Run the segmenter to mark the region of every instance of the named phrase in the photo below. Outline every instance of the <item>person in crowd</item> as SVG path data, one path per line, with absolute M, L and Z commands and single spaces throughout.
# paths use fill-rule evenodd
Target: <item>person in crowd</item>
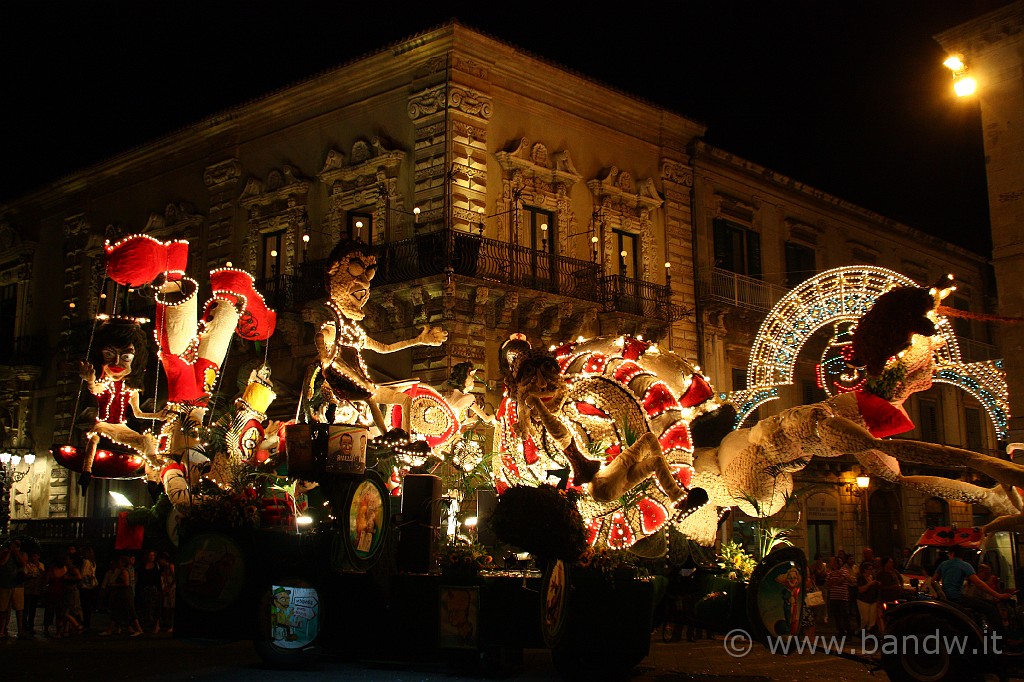
M 97 606 L 97 610 L 102 611 L 109 611 L 109 598 L 112 585 L 116 575 L 119 570 L 119 559 L 115 557 L 111 559 L 100 583 Z
M 81 568 L 83 563 L 82 557 L 77 552 L 66 555 L 65 562 L 66 570 L 63 581 L 63 602 L 58 613 L 57 625 L 58 637 L 66 637 L 83 632 L 80 594 L 79 589 L 82 578 Z
M 160 570 L 162 598 L 162 610 L 160 624 L 167 633 L 173 633 L 176 588 L 175 567 L 168 552 L 162 552 L 158 559 Z
M 990 564 L 983 562 L 978 564 L 977 573 L 978 578 L 996 592 L 1001 592 L 1002 588 L 999 579 L 994 573 Z M 964 593 L 971 597 L 992 601 L 997 601 L 992 597 L 992 593 L 976 586 L 969 581 L 964 587 Z
M 829 618 L 840 635 L 847 635 L 850 630 L 850 587 L 854 580 L 842 559 L 837 556 L 832 558 L 826 584 Z
M 819 552 L 815 554 L 813 562 L 810 569 L 810 574 L 816 586 L 823 588 L 827 579 L 828 569 L 828 564 L 824 559 L 821 553 Z
M 875 564 L 873 558 L 862 562 L 857 580 L 857 604 L 860 626 L 862 630 L 873 634 L 877 632 L 878 608 L 881 584 L 875 574 Z
M 856 606 L 858 596 L 857 589 L 857 580 L 860 568 L 853 553 L 845 555 L 845 566 L 851 578 L 849 586 L 849 615 L 852 622 L 851 627 L 855 631 L 861 628 L 859 609 Z
M 24 588 L 22 582 L 23 568 L 27 561 L 27 557 L 21 546 L 21 540 L 16 538 L 8 541 L 0 550 L 0 640 L 9 636 L 8 628 L 11 610 L 14 610 L 16 625 L 20 635 L 24 614 Z
M 136 556 L 128 553 L 127 558 L 128 563 L 127 570 L 129 578 L 130 590 L 129 612 L 133 623 L 133 628 L 141 631 L 142 629 L 139 623 L 138 612 L 137 572 L 136 569 Z
M 1002 632 L 1005 639 L 1006 650 L 1011 652 L 1018 653 L 1024 650 L 1024 629 L 1021 628 L 1020 617 L 1015 614 L 1006 601 L 997 602 L 997 607 L 1000 612 Z
M 160 618 L 163 601 L 161 570 L 157 560 L 157 555 L 155 551 L 149 549 L 137 572 L 136 595 L 138 619 L 144 629 L 151 630 L 156 634 L 160 632 Z
M 25 578 L 23 584 L 25 599 L 25 606 L 23 619 L 19 631 L 19 635 L 29 639 L 36 634 L 35 625 L 39 605 L 43 597 L 45 582 L 45 566 L 41 559 L 41 553 L 38 547 L 33 547 L 28 554 L 28 559 L 23 570 Z
M 912 552 L 911 548 L 904 547 L 901 551 L 900 557 L 897 568 L 900 573 L 905 572 L 911 558 Z
M 902 590 L 903 578 L 896 568 L 895 560 L 889 556 L 880 557 L 881 569 L 878 574 L 877 579 L 880 584 L 880 596 L 879 603 L 882 604 L 896 600 L 901 596 Z
M 91 629 L 92 616 L 98 606 L 99 582 L 97 576 L 97 567 L 94 549 L 90 546 L 85 546 L 79 551 L 82 561 L 81 569 L 82 577 L 79 588 L 82 612 L 82 627 L 87 630 Z
M 99 636 L 108 636 L 126 631 L 133 637 L 141 635 L 142 631 L 134 617 L 134 610 L 132 606 L 133 599 L 131 590 L 129 570 L 129 557 L 122 555 L 116 560 L 116 564 L 112 571 L 108 594 L 108 603 L 110 615 L 110 623 L 106 631 L 101 632 Z
M 973 567 L 964 559 L 965 549 L 959 546 L 952 546 L 950 553 L 950 558 L 938 564 L 931 580 L 940 584 L 946 599 L 953 603 L 983 614 L 995 631 L 999 631 L 1002 626 L 1002 619 L 995 603 L 1012 597 L 1010 593 L 996 591 L 979 577 Z M 993 596 L 993 601 L 981 599 L 964 594 L 964 584 L 969 583 Z
M 803 611 L 801 617 L 801 628 L 804 636 L 810 638 L 814 638 L 816 634 L 817 611 L 819 607 L 810 604 L 812 594 L 816 594 L 821 597 L 821 589 L 815 582 L 813 575 L 809 574 L 806 579 L 804 593 L 803 597 L 805 601 Z
M 59 637 L 63 623 L 59 618 L 64 605 L 64 580 L 67 573 L 67 558 L 66 554 L 60 554 L 55 560 L 51 562 L 45 572 L 43 599 L 44 610 L 43 631 L 45 636 Z M 50 633 L 53 626 L 54 631 Z

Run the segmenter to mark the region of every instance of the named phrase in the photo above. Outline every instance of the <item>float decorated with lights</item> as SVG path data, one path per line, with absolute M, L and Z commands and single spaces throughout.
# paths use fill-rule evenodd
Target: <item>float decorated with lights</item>
M 580 494 L 579 506 L 591 545 L 621 549 L 628 548 L 703 504 L 703 492 L 690 490 L 694 449 L 689 425 L 696 416 L 712 412 L 719 407 L 709 383 L 693 364 L 641 338 L 625 336 L 579 340 L 544 351 L 534 351 L 520 334 L 503 345 L 506 392 L 497 414 L 494 471 L 498 495 L 512 485 L 548 483 L 553 477 Z

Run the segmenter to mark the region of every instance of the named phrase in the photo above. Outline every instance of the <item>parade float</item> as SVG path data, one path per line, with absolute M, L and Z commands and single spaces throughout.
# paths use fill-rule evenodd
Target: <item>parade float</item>
M 210 409 L 232 337 L 270 343 L 276 320 L 247 272 L 227 267 L 210 272 L 210 296 L 200 314 L 197 282 L 186 275 L 187 244 L 134 235 L 107 246 L 107 275 L 119 285 L 150 290 L 156 303 L 153 337 L 167 397 L 159 411 L 145 412 L 139 400 L 147 343 L 143 320 L 111 313 L 98 320 L 91 354 L 79 367 L 84 387 L 97 406 L 85 421 L 85 447 L 59 443 L 53 451 L 58 462 L 79 473 L 84 488 L 91 478 L 147 478 L 160 500 L 147 513 L 176 549 L 178 577 L 176 636 L 210 639 L 251 638 L 268 664 L 294 667 L 319 651 L 380 662 L 483 667 L 492 673 L 515 665 L 524 648 L 547 647 L 564 675 L 590 670 L 628 670 L 647 655 L 657 594 L 643 561 L 666 556 L 670 533 L 707 549 L 715 545 L 720 521 L 734 507 L 760 519 L 774 517 L 793 497 L 793 475 L 812 459 L 851 455 L 875 477 L 951 499 L 983 504 L 999 515 L 990 530 L 1016 527 L 1022 521 L 1020 496 L 1007 493 L 1024 485 L 1024 467 L 978 453 L 888 437 L 913 428 L 901 405 L 910 395 L 942 380 L 969 390 L 987 407 L 997 429 L 1006 429 L 1006 387 L 997 363 L 962 363 L 942 302 L 953 281 L 922 287 L 895 272 L 866 266 L 828 270 L 793 290 L 771 311 L 751 352 L 751 385 L 743 391 L 719 394 L 697 366 L 652 341 L 628 335 L 573 340 L 548 348 L 535 348 L 523 334 L 512 334 L 499 350 L 503 400 L 493 416 L 478 408 L 473 397 L 474 367 L 464 362 L 440 388 L 414 380 L 376 383 L 363 355 L 445 343 L 446 331 L 428 325 L 413 339 L 385 344 L 368 335 L 361 322 L 378 262 L 371 246 L 345 239 L 332 251 L 325 277 L 326 320 L 315 333 L 316 357 L 305 373 L 295 416 L 283 423 L 266 418 L 276 396 L 268 365 L 259 365 L 227 411 Z M 790 571 L 806 578 L 806 558 L 796 548 L 766 549 L 753 575 L 712 581 L 702 587 L 713 628 L 745 624 L 761 635 L 800 628 L 797 612 L 776 613 Z M 743 419 L 792 381 L 794 360 L 811 334 L 830 325 L 836 330 L 821 362 L 828 400 L 787 409 L 747 427 Z M 998 481 L 991 489 L 941 476 L 906 476 L 899 462 L 965 465 Z M 487 493 L 497 495 L 492 515 L 480 522 L 496 539 L 484 545 L 457 505 Z M 620 646 L 594 657 L 591 643 L 613 629 Z M 128 417 L 151 421 L 142 431 Z

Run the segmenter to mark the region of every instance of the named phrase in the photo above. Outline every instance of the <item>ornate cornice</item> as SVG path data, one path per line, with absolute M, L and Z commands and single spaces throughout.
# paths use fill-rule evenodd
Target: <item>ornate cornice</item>
M 250 209 L 257 207 L 267 207 L 283 201 L 291 205 L 296 197 L 305 197 L 313 185 L 312 181 L 299 176 L 295 168 L 286 165 L 280 170 L 274 169 L 269 173 L 265 182 L 254 178 L 248 180 L 242 194 L 240 201 L 243 206 Z
M 532 143 L 525 137 L 520 139 L 515 149 L 508 151 L 500 151 L 495 154 L 498 163 L 508 175 L 518 171 L 528 177 L 536 177 L 555 186 L 564 187 L 567 191 L 574 185 L 582 180 L 582 176 L 575 168 L 568 150 L 549 154 L 547 146 L 542 143 Z
M 679 184 L 688 187 L 692 187 L 694 178 L 692 166 L 685 163 L 670 159 L 662 159 L 661 174 L 663 181 Z
M 29 273 L 26 278 L 30 275 L 32 263 L 37 246 L 37 242 L 23 240 L 19 232 L 5 221 L 0 221 L 0 268 L 6 271 L 14 269 L 23 272 Z
M 229 159 L 207 167 L 204 172 L 204 183 L 207 188 L 211 190 L 215 190 L 220 186 L 239 179 L 241 175 L 242 169 L 240 162 L 236 159 Z
M 936 35 L 935 40 L 949 52 L 958 52 L 969 56 L 984 51 L 993 46 L 1008 40 L 1020 41 L 1024 30 L 1024 2 L 1019 1 L 1010 3 L 1002 7 Z
M 378 174 L 382 169 L 387 177 L 395 177 L 406 156 L 406 151 L 386 149 L 379 137 L 369 141 L 359 140 L 354 143 L 347 161 L 344 153 L 334 149 L 329 150 L 324 166 L 318 175 L 319 180 L 328 186 L 332 194 L 377 183 Z
M 169 233 L 177 231 L 186 234 L 190 234 L 194 228 L 202 224 L 204 216 L 196 213 L 193 205 L 186 202 L 180 203 L 170 203 L 166 205 L 163 214 L 151 212 L 143 232 L 155 237 L 166 237 Z
M 411 120 L 417 120 L 437 113 L 446 107 L 459 112 L 486 120 L 492 115 L 492 99 L 479 91 L 457 84 L 440 84 L 412 94 L 409 98 L 407 109 Z

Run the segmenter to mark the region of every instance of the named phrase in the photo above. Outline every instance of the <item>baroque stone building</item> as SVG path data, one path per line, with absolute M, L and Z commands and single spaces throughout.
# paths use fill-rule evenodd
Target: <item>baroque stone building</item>
M 219 393 L 230 400 L 257 362 L 269 361 L 277 396 L 270 417 L 292 419 L 304 370 L 314 357 L 313 335 L 322 318 L 324 258 L 341 236 L 355 236 L 377 245 L 382 258 L 368 307 L 367 332 L 385 343 L 414 336 L 425 323 L 444 326 L 449 342 L 371 359 L 379 381 L 415 378 L 439 386 L 455 363 L 471 360 L 481 371 L 480 401 L 494 410 L 502 394 L 496 351 L 512 332 L 524 332 L 535 345 L 600 334 L 638 333 L 700 363 L 721 391 L 743 390 L 753 336 L 776 300 L 816 271 L 847 264 L 882 264 L 926 284 L 949 271 L 962 283 L 960 305 L 980 311 L 988 295 L 983 259 L 705 143 L 704 125 L 578 74 L 453 21 L 110 158 L 0 206 L 0 277 L 12 291 L 5 339 L 21 350 L 0 358 L 9 423 L 3 446 L 35 452 L 30 489 L 15 515 L 42 518 L 111 515 L 107 490 L 122 490 L 138 505 L 147 501 L 138 482 L 96 482 L 85 497 L 45 453 L 51 445 L 82 438 L 73 423 L 82 398 L 73 363 L 89 344 L 94 313 L 126 310 L 142 315 L 153 305 L 137 292 L 118 291 L 102 276 L 103 241 L 133 232 L 190 240 L 190 274 L 204 284 L 206 271 L 231 263 L 251 271 L 279 316 L 278 331 L 263 347 L 236 340 L 229 352 Z M 848 462 L 829 462 L 806 472 L 827 484 L 831 498 L 803 501 L 802 541 L 854 550 L 869 540 Z M 985 413 L 964 394 L 943 388 L 916 403 L 932 431 L 911 434 L 964 445 L 968 410 Z M 871 496 L 884 491 L 888 513 L 878 524 L 899 524 L 906 542 L 925 521 L 925 501 L 900 491 L 868 489 Z M 810 382 L 821 344 L 800 362 L 799 381 L 761 414 L 820 396 Z M 990 353 L 982 324 L 963 328 L 977 353 Z M 980 448 L 997 446 L 990 423 L 980 425 Z M 972 511 L 951 503 L 946 508 L 947 519 L 963 521 Z M 159 403 L 160 381 L 154 367 L 147 378 Z

